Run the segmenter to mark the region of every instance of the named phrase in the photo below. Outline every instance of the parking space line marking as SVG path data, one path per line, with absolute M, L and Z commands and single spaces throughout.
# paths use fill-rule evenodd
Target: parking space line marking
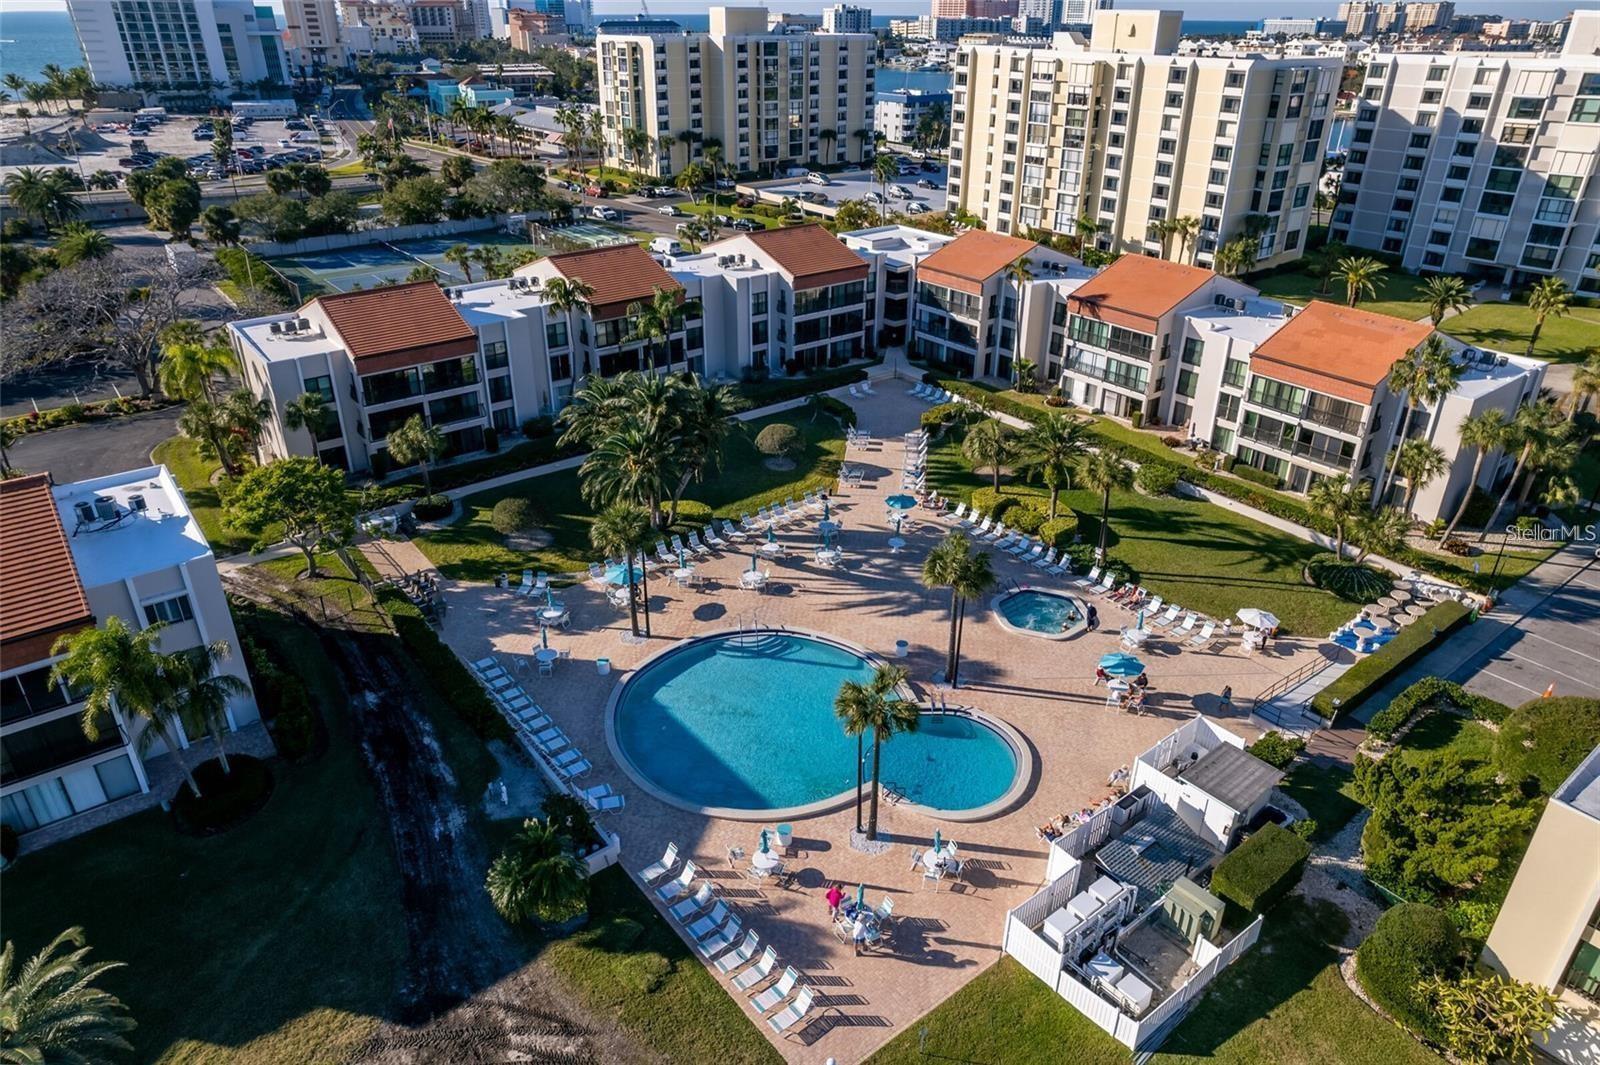
M 1532 658 L 1514 655 L 1509 652 L 1503 652 L 1504 657 L 1513 661 L 1522 661 L 1538 669 L 1544 670 L 1577 683 L 1581 686 L 1586 688 L 1590 685 L 1587 680 L 1562 671 Z
M 1600 662 L 1600 656 L 1592 655 L 1579 651 L 1574 648 L 1530 631 L 1524 631 L 1520 635 L 1533 638 L 1549 644 L 1561 650 L 1593 661 Z
M 1488 676 L 1507 684 L 1535 694 L 1540 694 L 1538 689 L 1531 688 L 1518 682 L 1502 676 L 1487 669 L 1481 669 L 1476 672 L 1482 675 Z

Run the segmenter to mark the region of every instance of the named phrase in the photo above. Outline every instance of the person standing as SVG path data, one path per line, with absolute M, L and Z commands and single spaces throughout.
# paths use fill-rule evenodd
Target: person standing
M 839 883 L 835 882 L 829 889 L 825 896 L 829 909 L 830 919 L 837 919 L 844 896 L 843 891 Z

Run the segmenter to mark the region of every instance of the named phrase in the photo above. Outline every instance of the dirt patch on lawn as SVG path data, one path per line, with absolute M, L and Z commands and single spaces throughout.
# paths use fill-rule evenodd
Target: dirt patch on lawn
M 778 472 L 785 472 L 794 470 L 797 464 L 794 460 L 783 457 L 771 457 L 764 460 L 763 464 L 766 469 Z
M 507 535 L 504 539 L 505 546 L 510 550 L 522 553 L 534 553 L 550 545 L 554 538 L 551 532 L 543 528 L 536 528 Z

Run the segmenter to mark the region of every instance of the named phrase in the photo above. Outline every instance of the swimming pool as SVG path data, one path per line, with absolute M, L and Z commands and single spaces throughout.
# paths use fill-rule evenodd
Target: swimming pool
M 842 682 L 869 680 L 875 663 L 866 653 L 825 637 L 786 631 L 710 636 L 686 642 L 647 661 L 614 693 L 608 713 L 608 737 L 619 760 L 652 794 L 679 807 L 737 818 L 796 816 L 834 808 L 853 800 L 857 742 L 843 733 L 832 704 Z M 1002 727 L 964 716 L 924 714 L 919 732 L 895 736 L 883 746 L 881 780 L 911 802 L 954 817 L 989 807 L 1018 791 L 1020 737 L 1002 735 Z
M 992 605 L 1002 625 L 1008 629 L 1043 638 L 1060 640 L 1076 635 L 1087 627 L 1086 610 L 1079 599 L 1058 591 L 1022 586 L 994 597 Z

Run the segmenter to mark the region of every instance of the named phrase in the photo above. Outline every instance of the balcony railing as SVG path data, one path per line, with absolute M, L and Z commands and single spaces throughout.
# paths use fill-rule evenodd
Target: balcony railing
M 1104 366 L 1082 363 L 1077 360 L 1069 362 L 1069 369 L 1073 372 L 1100 380 L 1110 384 L 1143 394 L 1147 390 L 1148 378 L 1143 375 L 1129 373 L 1109 364 Z
M 1353 454 L 1345 454 L 1342 450 L 1296 439 L 1293 428 L 1276 429 L 1259 423 L 1246 423 L 1239 425 L 1238 434 L 1241 438 L 1264 445 L 1280 452 L 1307 459 L 1320 464 L 1340 468 L 1348 468 L 1353 460 Z

